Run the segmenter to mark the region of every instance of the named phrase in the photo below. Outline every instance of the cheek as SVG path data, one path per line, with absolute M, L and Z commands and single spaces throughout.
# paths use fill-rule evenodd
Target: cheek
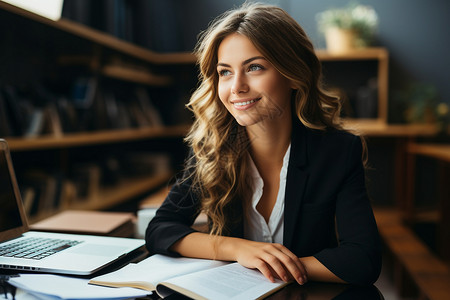
M 227 105 L 227 101 L 229 96 L 229 90 L 224 83 L 219 83 L 218 86 L 218 94 L 219 98 L 224 105 Z

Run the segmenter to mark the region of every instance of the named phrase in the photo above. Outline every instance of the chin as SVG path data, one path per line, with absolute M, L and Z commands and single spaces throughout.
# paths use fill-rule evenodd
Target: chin
M 243 116 L 245 117 L 238 116 L 234 116 L 234 117 L 238 124 L 244 127 L 246 127 L 251 126 L 256 124 L 261 121 L 249 116 Z

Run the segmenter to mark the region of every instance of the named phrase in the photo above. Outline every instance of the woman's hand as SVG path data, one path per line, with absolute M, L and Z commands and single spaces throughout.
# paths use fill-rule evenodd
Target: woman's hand
M 236 261 L 246 268 L 257 269 L 267 278 L 273 282 L 275 277 L 285 281 L 295 280 L 300 284 L 307 283 L 307 273 L 304 265 L 297 256 L 284 246 L 280 244 L 276 244 L 252 241 L 240 238 L 221 236 L 212 236 L 206 233 L 194 232 L 181 239 L 172 246 L 171 250 L 187 257 L 205 258 L 229 261 Z
M 273 282 L 275 277 L 285 281 L 295 280 L 301 285 L 307 282 L 307 274 L 306 269 L 298 257 L 283 245 L 269 243 L 257 242 L 241 239 L 234 239 L 232 248 L 234 249 L 235 256 L 235 260 L 242 265 L 248 268 L 256 268 L 268 279 Z
M 273 282 L 275 277 L 285 281 L 295 280 L 300 284 L 304 284 L 309 280 L 329 282 L 345 282 L 330 271 L 313 256 L 299 258 L 284 246 L 279 244 L 275 244 L 251 241 L 239 238 L 222 236 L 212 236 L 206 233 L 194 232 L 181 239 L 171 247 L 171 250 L 187 257 L 191 257 L 213 259 L 228 261 L 235 261 L 248 268 L 257 269 L 267 278 Z

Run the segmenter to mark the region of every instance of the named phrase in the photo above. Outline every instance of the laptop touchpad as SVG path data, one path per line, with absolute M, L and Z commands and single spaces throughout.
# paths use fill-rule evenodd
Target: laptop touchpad
M 123 254 L 126 248 L 127 247 L 116 246 L 110 245 L 106 248 L 105 245 L 90 244 L 86 244 L 79 247 L 73 249 L 72 253 L 102 256 L 111 256 Z

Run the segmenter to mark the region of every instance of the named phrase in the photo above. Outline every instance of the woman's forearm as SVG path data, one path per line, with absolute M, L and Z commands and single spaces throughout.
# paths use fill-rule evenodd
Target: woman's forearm
M 177 241 L 171 248 L 171 250 L 178 253 L 183 256 L 198 258 L 213 259 L 227 261 L 236 261 L 235 255 L 235 251 L 233 251 L 233 243 L 236 243 L 237 238 L 218 236 L 213 236 L 206 233 L 194 232 Z

